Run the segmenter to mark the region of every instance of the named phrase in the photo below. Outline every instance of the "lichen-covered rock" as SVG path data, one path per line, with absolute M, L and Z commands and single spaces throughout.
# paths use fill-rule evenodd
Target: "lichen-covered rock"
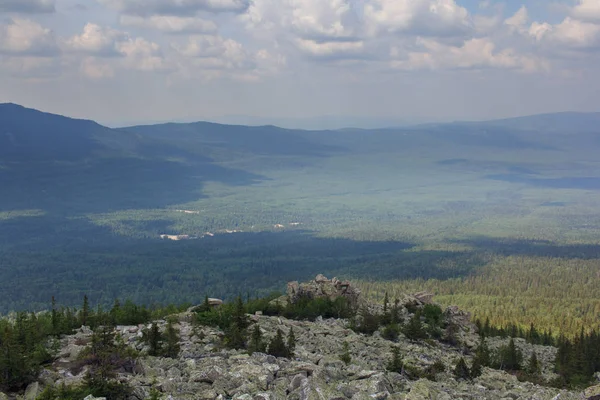
M 584 395 L 585 399 L 588 400 L 600 400 L 600 385 L 596 385 L 598 386 L 593 386 L 585 390 Z
M 455 380 L 451 372 L 457 360 L 463 356 L 469 365 L 472 361 L 472 350 L 479 342 L 479 338 L 467 314 L 455 308 L 448 308 L 444 314 L 447 323 L 457 324 L 460 345 L 455 347 L 435 341 L 409 341 L 401 334 L 397 342 L 390 342 L 377 333 L 371 336 L 356 333 L 349 328 L 349 321 L 319 318 L 313 322 L 288 320 L 284 318 L 258 315 L 251 316 L 252 323 L 258 325 L 267 341 L 280 329 L 286 334 L 292 327 L 296 337 L 295 355 L 292 360 L 259 353 L 248 355 L 245 351 L 225 350 L 221 344 L 223 332 L 212 327 L 194 327 L 188 317 L 178 318 L 181 352 L 177 359 L 144 356 L 139 359 L 133 373 L 119 373 L 119 380 L 128 382 L 135 390 L 131 400 L 147 399 L 151 388 L 161 391 L 161 400 L 222 400 L 226 399 L 247 400 L 340 400 L 344 399 L 363 400 L 455 400 L 581 400 L 585 394 L 539 386 L 526 382 L 519 382 L 516 377 L 505 372 L 484 368 L 481 376 L 472 381 Z M 87 370 L 69 370 L 70 361 L 90 338 L 91 332 L 83 326 L 76 334 L 62 338 L 60 356 L 52 370 L 42 372 L 37 380 L 43 385 L 80 383 Z M 358 294 L 349 283 L 334 279 L 330 280 L 322 275 L 307 283 L 289 283 L 287 300 L 300 295 L 332 298 L 343 296 L 358 302 Z M 437 374 L 434 381 L 423 379 L 410 381 L 406 375 L 385 371 L 392 354 L 392 347 L 398 348 L 405 366 L 422 371 L 436 363 L 442 363 L 446 372 Z M 552 369 L 556 348 L 530 345 L 521 340 L 515 340 L 517 346 L 527 358 L 535 351 L 546 377 L 553 378 Z M 118 326 L 117 331 L 127 345 L 140 349 L 139 336 L 145 326 Z M 408 320 L 415 305 L 420 306 L 430 300 L 426 293 L 405 297 L 401 302 L 401 319 Z M 490 339 L 487 343 L 491 349 L 507 344 L 507 339 Z M 586 399 L 597 400 L 600 393 L 591 388 L 586 393 Z M 348 364 L 341 361 L 340 355 L 347 350 L 352 361 Z M 165 319 L 157 322 L 161 330 L 167 325 Z M 369 305 L 377 311 L 381 305 Z

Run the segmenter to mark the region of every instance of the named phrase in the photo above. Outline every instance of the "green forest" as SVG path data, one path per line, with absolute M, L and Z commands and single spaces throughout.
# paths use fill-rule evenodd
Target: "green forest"
M 356 281 L 370 298 L 382 299 L 385 292 L 395 295 L 430 290 L 442 305 L 456 304 L 498 328 L 512 322 L 526 329 L 532 321 L 540 329 L 571 337 L 598 327 L 600 296 L 596 289 L 600 263 L 600 173 L 595 123 L 570 125 L 557 114 L 550 125 L 544 117 L 474 123 L 459 123 L 376 130 L 307 131 L 200 123 L 159 125 L 109 129 L 90 121 L 74 120 L 13 105 L 0 105 L 0 124 L 15 134 L 10 139 L 0 135 L 0 276 L 0 314 L 29 310 L 46 310 L 53 295 L 68 307 L 77 306 L 85 293 L 93 307 L 111 307 L 117 297 L 150 307 L 159 304 L 200 303 L 205 294 L 230 300 L 239 295 L 262 296 L 285 287 L 287 281 L 308 279 L 319 273 Z M 190 240 L 161 239 L 161 235 L 181 236 Z

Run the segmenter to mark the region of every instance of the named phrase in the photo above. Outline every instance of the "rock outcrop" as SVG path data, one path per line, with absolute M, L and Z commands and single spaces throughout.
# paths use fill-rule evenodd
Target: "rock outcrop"
M 191 324 L 189 311 L 178 315 L 181 350 L 177 359 L 145 356 L 139 359 L 133 371 L 119 371 L 118 379 L 134 387 L 130 400 L 148 399 L 152 390 L 159 391 L 161 400 L 282 400 L 286 399 L 301 400 L 451 400 L 455 399 L 520 400 L 599 400 L 600 390 L 591 388 L 583 394 L 521 382 L 514 376 L 505 372 L 484 368 L 481 376 L 472 381 L 457 380 L 452 373 L 456 361 L 462 357 L 471 365 L 473 353 L 468 350 L 479 340 L 467 315 L 456 308 L 448 308 L 444 314 L 448 320 L 461 325 L 461 343 L 457 347 L 435 341 L 411 341 L 401 335 L 395 343 L 385 339 L 377 332 L 371 336 L 354 332 L 346 320 L 317 318 L 315 322 L 290 320 L 280 317 L 256 315 L 247 316 L 252 324 L 258 326 L 263 336 L 269 340 L 279 328 L 286 335 L 292 328 L 297 340 L 293 359 L 279 358 L 261 353 L 248 354 L 244 351 L 222 348 L 223 332 L 216 328 Z M 38 391 L 46 385 L 77 384 L 86 373 L 73 362 L 91 337 L 91 331 L 84 326 L 73 335 L 62 338 L 59 357 L 50 369 L 44 371 L 28 391 Z M 358 303 L 360 292 L 348 283 L 318 275 L 313 281 L 302 284 L 293 282 L 288 285 L 287 301 L 295 302 L 302 296 L 336 299 L 341 296 Z M 400 350 L 405 367 L 423 371 L 436 364 L 438 373 L 429 379 L 409 380 L 406 375 L 387 371 L 386 366 L 391 358 L 393 346 Z M 545 374 L 552 374 L 551 367 L 556 349 L 543 346 L 532 346 L 518 339 L 516 343 L 526 356 L 535 350 Z M 146 325 L 117 327 L 117 332 L 125 343 L 143 353 L 147 350 L 139 340 Z M 408 302 L 421 304 L 431 299 L 408 296 Z M 490 348 L 504 345 L 504 339 L 489 339 Z M 403 308 L 403 318 L 410 318 L 409 308 Z M 347 351 L 351 359 L 342 361 L 341 355 Z M 167 321 L 161 320 L 156 322 L 163 330 Z M 84 400 L 101 400 L 88 395 Z
M 312 299 L 317 298 L 326 298 L 333 300 L 342 297 L 348 300 L 351 305 L 358 305 L 360 296 L 360 290 L 355 287 L 348 281 L 342 281 L 336 278 L 330 280 L 320 273 L 311 281 L 304 283 L 300 283 L 296 281 L 287 283 L 287 297 L 278 300 L 282 303 L 288 302 L 295 303 L 303 297 Z

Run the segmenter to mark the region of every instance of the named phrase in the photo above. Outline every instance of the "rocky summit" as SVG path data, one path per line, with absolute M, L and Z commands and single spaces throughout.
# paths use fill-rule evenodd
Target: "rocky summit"
M 513 374 L 485 367 L 475 379 L 459 379 L 454 372 L 458 360 L 462 358 L 471 366 L 474 351 L 480 340 L 475 328 L 468 320 L 468 315 L 455 308 L 444 310 L 443 318 L 458 324 L 457 343 L 450 344 L 434 340 L 410 340 L 401 332 L 394 341 L 387 340 L 380 330 L 369 336 L 351 329 L 352 320 L 318 318 L 313 321 L 292 320 L 277 316 L 247 315 L 250 330 L 257 326 L 263 338 L 270 339 L 279 331 L 287 335 L 292 329 L 296 340 L 292 358 L 280 358 L 260 352 L 228 349 L 222 345 L 225 333 L 219 328 L 194 324 L 194 312 L 190 310 L 172 317 L 179 332 L 180 353 L 174 358 L 148 356 L 149 348 L 141 339 L 151 327 L 147 325 L 117 326 L 116 331 L 120 340 L 142 355 L 130 366 L 123 366 L 117 373 L 117 379 L 133 389 L 128 399 L 212 400 L 221 399 L 254 400 L 344 400 L 430 400 L 480 399 L 499 400 L 552 400 L 599 399 L 600 390 L 591 388 L 584 392 L 567 391 L 520 381 Z M 55 360 L 19 398 L 33 400 L 48 386 L 76 385 L 84 380 L 86 369 L 76 362 L 92 338 L 92 331 L 83 326 L 76 333 L 60 338 L 60 349 Z M 301 294 L 331 298 L 347 296 L 351 302 L 358 303 L 360 294 L 350 283 L 318 276 L 314 281 L 302 284 L 295 282 L 289 283 L 286 301 L 292 302 Z M 525 357 L 534 352 L 539 358 L 541 374 L 552 378 L 555 347 L 535 346 L 518 339 L 514 341 Z M 394 347 L 401 356 L 406 370 L 433 371 L 425 378 L 402 372 L 391 372 L 388 367 Z M 399 302 L 401 319 L 407 321 L 414 317 L 415 303 L 423 304 L 416 296 L 407 296 Z M 488 339 L 490 349 L 504 345 L 509 339 Z M 162 331 L 166 330 L 167 320 L 160 320 L 155 322 Z M 0 399 L 5 400 L 8 396 L 0 393 Z M 98 400 L 91 395 L 84 400 Z

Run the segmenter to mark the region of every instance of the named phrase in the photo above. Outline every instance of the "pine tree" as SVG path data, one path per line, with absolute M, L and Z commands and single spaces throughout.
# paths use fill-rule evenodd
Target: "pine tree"
M 250 336 L 250 340 L 248 346 L 248 350 L 250 354 L 257 352 L 265 352 L 266 348 L 262 337 L 262 333 L 258 324 L 255 324 Z
M 153 322 L 150 327 L 147 331 L 143 332 L 142 340 L 149 346 L 148 354 L 151 356 L 158 356 L 161 351 L 161 347 L 162 335 L 157 324 Z
M 423 339 L 427 338 L 427 334 L 424 329 L 421 320 L 421 314 L 417 311 L 411 318 L 409 322 L 403 329 L 403 333 L 408 339 L 415 340 Z
M 345 341 L 343 344 L 342 348 L 342 352 L 339 359 L 347 365 L 351 364 L 352 358 L 349 350 L 349 346 L 348 342 Z
M 470 378 L 473 379 L 478 377 L 482 375 L 482 366 L 480 362 L 477 358 L 474 358 L 470 371 Z
M 402 373 L 404 372 L 404 366 L 402 358 L 400 354 L 400 350 L 397 346 L 393 346 L 392 349 L 392 356 L 391 360 L 387 363 L 386 369 L 391 372 Z
M 83 326 L 87 326 L 88 322 L 89 322 L 90 312 L 89 301 L 87 295 L 84 295 L 83 300 L 83 304 L 80 318 L 82 327 Z
M 268 354 L 272 355 L 276 357 L 289 357 L 289 352 L 284 341 L 282 331 L 278 328 L 275 336 L 270 342 L 267 350 Z
M 51 316 L 52 334 L 56 336 L 59 332 L 59 325 L 58 312 L 56 308 L 56 301 L 54 296 L 52 296 L 51 305 L 52 309 L 51 310 Z
M 173 358 L 177 358 L 180 350 L 180 341 L 179 330 L 175 328 L 171 320 L 168 320 L 164 337 L 164 349 L 163 354 L 167 357 Z
M 535 375 L 539 375 L 541 371 L 541 367 L 537 357 L 537 355 L 535 351 L 533 351 L 528 363 L 527 368 L 527 372 L 530 374 Z
M 466 380 L 471 378 L 471 373 L 464 359 L 464 358 L 461 357 L 456 364 L 453 372 L 454 372 L 455 377 Z
M 487 345 L 485 338 L 482 338 L 477 348 L 475 353 L 474 362 L 477 362 L 480 366 L 485 367 L 490 367 L 492 362 L 491 357 L 491 353 Z
M 287 349 L 289 358 L 293 358 L 296 346 L 296 340 L 295 335 L 293 329 L 293 327 L 290 327 L 290 329 L 288 333 L 286 344 Z
M 500 352 L 501 358 L 501 368 L 506 370 L 513 371 L 517 371 L 521 369 L 522 353 L 516 348 L 515 343 L 513 338 L 511 338 L 508 345 L 503 347 Z

